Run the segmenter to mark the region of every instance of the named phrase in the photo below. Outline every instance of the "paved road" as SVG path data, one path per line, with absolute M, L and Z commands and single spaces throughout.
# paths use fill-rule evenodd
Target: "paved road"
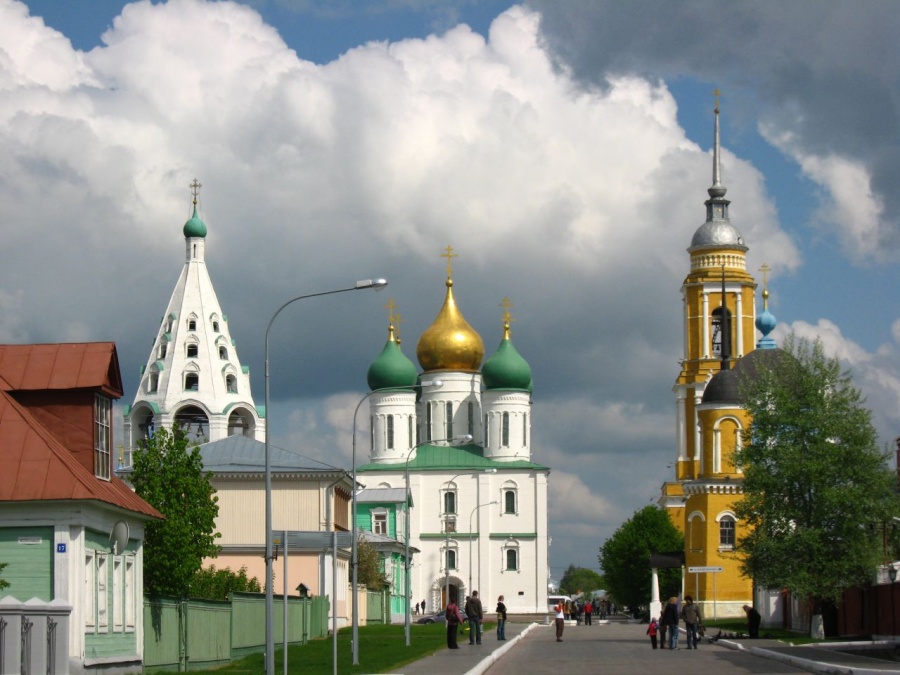
M 679 650 L 652 650 L 645 625 L 622 623 L 611 623 L 591 626 L 566 626 L 562 643 L 556 643 L 554 628 L 541 626 L 528 632 L 518 643 L 484 672 L 488 675 L 535 675 L 574 672 L 599 672 L 612 675 L 643 675 L 647 673 L 691 673 L 696 675 L 800 673 L 809 671 L 714 644 L 704 644 L 697 651 L 684 649 L 685 643 L 682 635 Z

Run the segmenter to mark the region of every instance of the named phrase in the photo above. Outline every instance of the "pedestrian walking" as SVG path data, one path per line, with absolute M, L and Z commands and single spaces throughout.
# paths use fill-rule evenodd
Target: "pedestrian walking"
M 507 609 L 504 603 L 504 597 L 502 594 L 498 599 L 498 603 L 496 608 L 497 620 L 497 640 L 506 640 L 505 633 L 505 628 L 507 617 Z
M 445 616 L 447 627 L 447 645 L 449 649 L 458 649 L 457 638 L 459 625 L 461 622 L 458 606 L 453 598 L 446 607 Z
M 656 617 L 652 617 L 649 624 L 646 632 L 649 637 L 651 641 L 652 649 L 657 649 L 657 634 L 659 631 L 659 625 L 657 621 Z
M 702 621 L 702 616 L 700 607 L 693 602 L 692 596 L 686 595 L 684 599 L 684 603 L 681 610 L 681 616 L 685 623 L 687 645 L 687 649 L 697 649 L 699 642 L 698 634 Z
M 482 632 L 483 608 L 477 591 L 473 591 L 471 596 L 467 600 L 465 610 L 468 619 L 470 631 L 469 640 L 470 645 L 482 645 Z
M 593 606 L 591 601 L 592 600 L 588 599 L 584 607 L 584 621 L 585 625 L 592 625 Z
M 564 628 L 565 616 L 565 606 L 563 602 L 559 602 L 554 608 L 555 612 L 556 642 L 563 642 L 562 637 Z
M 668 635 L 668 647 L 671 651 L 677 649 L 677 645 L 679 633 L 679 620 L 678 601 L 677 597 L 673 596 L 669 600 L 663 611 L 660 622 L 666 626 Z

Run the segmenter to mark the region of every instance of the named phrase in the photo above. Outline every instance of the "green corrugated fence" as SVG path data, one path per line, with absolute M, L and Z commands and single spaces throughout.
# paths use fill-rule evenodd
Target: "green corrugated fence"
M 263 651 L 265 646 L 265 594 L 234 593 L 227 602 L 188 599 L 182 600 L 170 598 L 144 598 L 144 668 L 177 671 L 200 670 L 227 663 L 248 653 Z M 292 644 L 304 644 L 311 640 L 328 636 L 329 598 L 321 596 L 309 599 L 288 597 L 288 641 Z M 275 595 L 274 620 L 274 640 L 278 646 L 283 642 L 283 598 Z

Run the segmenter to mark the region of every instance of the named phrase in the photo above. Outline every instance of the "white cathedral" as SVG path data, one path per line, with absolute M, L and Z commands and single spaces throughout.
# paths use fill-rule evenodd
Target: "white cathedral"
M 505 302 L 504 333 L 496 352 L 482 365 L 485 352 L 482 338 L 465 320 L 454 301 L 451 259 L 456 255 L 447 247 L 446 300 L 433 324 L 422 334 L 416 351 L 422 374 L 402 352 L 391 325 L 386 346 L 368 370 L 371 435 L 370 462 L 357 467 L 359 488 L 405 488 L 408 468 L 411 494 L 410 545 L 416 550 L 411 569 L 412 605 L 425 599 L 427 611 L 446 605 L 447 593 L 460 600 L 477 589 L 487 611 L 492 611 L 500 594 L 512 613 L 546 612 L 549 571 L 548 502 L 548 468 L 531 461 L 531 369 L 510 341 L 509 302 Z M 156 429 L 181 424 L 193 442 L 203 444 L 236 436 L 265 441 L 267 412 L 253 403 L 248 369 L 241 364 L 205 263 L 206 226 L 197 214 L 198 181 L 192 182 L 193 214 L 184 225 L 185 261 L 148 356 L 133 403 L 124 411 L 124 455 L 118 463 L 131 465 L 130 453 Z M 393 522 L 398 541 L 406 542 L 402 515 Z
M 421 552 L 413 557 L 411 575 L 412 603 L 425 599 L 427 611 L 445 606 L 448 596 L 462 601 L 476 589 L 487 612 L 492 612 L 500 594 L 511 613 L 546 612 L 549 567 L 548 508 L 548 468 L 531 461 L 531 368 L 510 341 L 509 302 L 504 300 L 503 336 L 495 353 L 482 365 L 485 351 L 482 339 L 463 317 L 454 299 L 451 259 L 455 255 L 449 246 L 444 256 L 448 258 L 445 301 L 433 324 L 420 336 L 416 353 L 422 372 L 402 353 L 391 324 L 386 345 L 368 371 L 371 436 L 371 462 L 358 468 L 358 481 L 370 488 L 405 488 L 408 469 L 410 496 L 410 545 Z

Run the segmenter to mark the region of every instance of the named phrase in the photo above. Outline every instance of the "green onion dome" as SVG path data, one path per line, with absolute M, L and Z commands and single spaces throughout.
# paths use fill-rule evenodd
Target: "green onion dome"
M 497 350 L 482 367 L 482 377 L 486 389 L 493 390 L 503 389 L 532 391 L 532 371 L 527 361 L 518 353 L 510 339 L 509 323 L 504 323 L 504 336 Z
M 404 355 L 394 336 L 394 326 L 390 324 L 388 340 L 381 353 L 369 367 L 367 375 L 367 382 L 370 389 L 374 390 L 390 388 L 412 388 L 416 385 L 418 378 L 418 372 L 413 362 Z
M 186 238 L 204 238 L 207 234 L 207 228 L 204 222 L 198 217 L 196 203 L 195 201 L 192 217 L 184 224 L 183 233 Z

